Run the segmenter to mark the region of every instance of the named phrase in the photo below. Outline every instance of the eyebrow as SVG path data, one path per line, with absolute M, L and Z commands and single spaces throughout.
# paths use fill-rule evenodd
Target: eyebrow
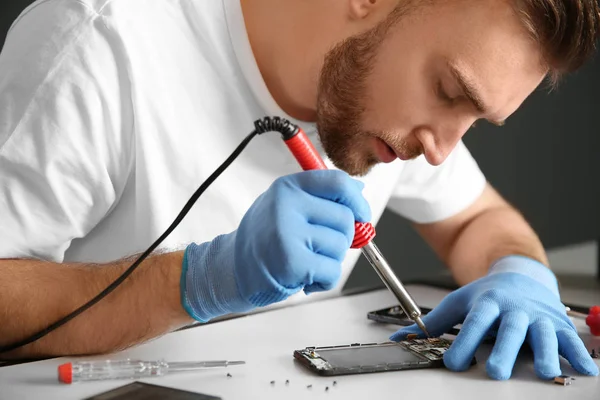
M 483 100 L 479 90 L 477 88 L 464 74 L 462 71 L 453 64 L 447 61 L 447 65 L 451 73 L 465 95 L 468 99 L 475 107 L 480 114 L 489 114 L 490 109 Z M 491 120 L 490 122 L 495 125 L 499 126 L 503 126 L 505 123 L 505 121 Z

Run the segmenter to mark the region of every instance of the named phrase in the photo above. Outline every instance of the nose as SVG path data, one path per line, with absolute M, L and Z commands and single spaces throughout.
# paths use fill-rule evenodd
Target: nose
M 442 164 L 454 149 L 474 121 L 465 128 L 464 124 L 457 125 L 451 128 L 448 127 L 435 129 L 424 126 L 417 129 L 415 135 L 420 142 L 423 148 L 424 155 L 428 163 L 434 166 Z

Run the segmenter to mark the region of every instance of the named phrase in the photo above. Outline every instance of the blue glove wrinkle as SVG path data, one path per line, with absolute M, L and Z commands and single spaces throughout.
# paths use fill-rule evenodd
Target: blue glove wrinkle
M 249 302 L 258 307 L 262 307 L 285 300 L 291 294 L 293 294 L 293 290 L 290 294 L 290 291 L 282 291 L 273 290 L 268 292 L 258 292 L 254 294 L 249 298 Z

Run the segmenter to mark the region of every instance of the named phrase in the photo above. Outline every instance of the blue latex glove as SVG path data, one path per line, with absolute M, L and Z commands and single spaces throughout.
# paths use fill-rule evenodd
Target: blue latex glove
M 259 196 L 244 216 L 237 230 L 231 233 L 219 236 L 210 242 L 198 245 L 193 243 L 187 247 L 184 256 L 181 284 L 182 303 L 187 312 L 196 320 L 205 322 L 217 316 L 247 311 L 281 301 L 302 290 L 306 293 L 329 290 L 335 287 L 341 274 L 341 264 L 354 238 L 354 221 L 368 222 L 371 217 L 370 207 L 362 195 L 364 184 L 341 171 L 333 170 L 317 170 L 298 173 L 277 179 L 266 192 Z
M 553 273 L 539 262 L 520 256 L 508 256 L 499 260 L 492 266 L 488 275 L 451 293 L 429 314 L 422 319 L 431 335 L 439 336 L 462 321 L 463 325 L 452 346 L 444 355 L 445 366 L 452 371 L 462 371 L 468 369 L 471 359 L 487 333 L 496 334 L 496 342 L 486 365 L 487 374 L 493 379 L 502 380 L 510 378 L 517 355 L 526 339 L 533 351 L 535 372 L 541 379 L 552 379 L 561 374 L 559 355 L 564 356 L 578 372 L 588 375 L 598 375 L 598 368 L 582 342 L 560 299 L 557 281 Z M 390 339 L 394 341 L 402 340 L 410 333 L 422 334 L 416 324 L 399 330 Z

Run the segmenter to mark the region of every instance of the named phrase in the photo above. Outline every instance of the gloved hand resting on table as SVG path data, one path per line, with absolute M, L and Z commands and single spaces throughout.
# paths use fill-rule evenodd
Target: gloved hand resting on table
M 368 222 L 372 216 L 369 205 L 362 195 L 363 183 L 352 178 L 344 172 L 333 170 L 317 170 L 298 173 L 277 179 L 266 192 L 257 199 L 246 213 L 236 231 L 222 235 L 207 243 L 189 245 L 184 254 L 181 284 L 182 303 L 187 312 L 196 320 L 204 322 L 221 315 L 243 312 L 284 300 L 291 295 L 303 290 L 307 293 L 329 290 L 335 286 L 341 274 L 341 264 L 354 238 L 354 221 Z
M 560 299 L 557 281 L 553 273 L 543 264 L 523 256 L 508 256 L 499 260 L 492 266 L 488 275 L 449 294 L 439 305 L 422 319 L 431 336 L 439 336 L 457 324 L 464 323 L 452 346 L 444 355 L 445 366 L 452 371 L 462 371 L 468 368 L 476 350 L 486 335 L 497 328 L 496 341 L 486 365 L 487 374 L 493 379 L 502 380 L 510 378 L 518 352 L 526 339 L 532 349 L 536 374 L 543 379 L 552 379 L 561 374 L 559 355 L 565 357 L 578 372 L 587 375 L 598 375 L 598 368 L 582 342 Z M 416 324 L 399 330 L 390 339 L 394 341 L 402 340 L 410 333 L 422 334 Z

